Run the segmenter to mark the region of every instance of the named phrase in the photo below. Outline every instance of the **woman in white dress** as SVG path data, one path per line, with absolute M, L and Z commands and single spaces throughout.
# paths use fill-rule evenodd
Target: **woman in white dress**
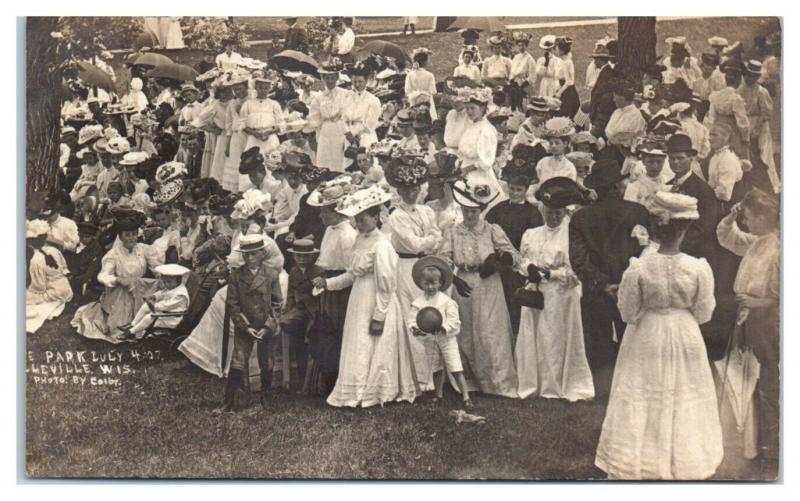
M 376 131 L 381 117 L 382 107 L 379 99 L 367 90 L 367 80 L 370 73 L 367 67 L 359 63 L 349 72 L 351 78 L 353 91 L 343 112 L 348 134 L 356 140 L 359 147 L 368 148 L 374 143 L 378 141 Z
M 244 151 L 248 136 L 244 131 L 245 125 L 245 118 L 240 114 L 248 95 L 248 79 L 243 76 L 237 76 L 231 82 L 233 97 L 227 106 L 226 133 L 228 139 L 225 150 L 225 163 L 221 183 L 224 189 L 234 192 L 239 192 L 239 166 L 242 152 Z
M 243 152 L 253 147 L 258 147 L 261 153 L 266 156 L 272 151 L 276 150 L 281 146 L 278 137 L 278 133 L 283 133 L 285 129 L 285 120 L 279 103 L 267 97 L 274 81 L 260 74 L 254 77 L 256 97 L 252 99 L 248 99 L 242 106 L 240 114 L 244 122 L 244 132 L 247 136 Z
M 437 93 L 435 76 L 425 68 L 432 53 L 428 48 L 417 48 L 412 52 L 413 68 L 407 73 L 405 81 L 405 95 L 411 106 L 413 106 L 422 102 L 426 102 L 430 104 L 430 117 L 432 121 L 437 119 L 433 96 Z
M 577 170 L 573 163 L 566 156 L 570 142 L 570 136 L 576 132 L 572 121 L 565 117 L 556 117 L 545 121 L 542 135 L 548 142 L 548 152 L 551 154 L 540 159 L 536 166 L 537 177 L 540 184 L 554 177 L 567 177 L 573 180 L 577 180 Z
M 467 115 L 469 120 L 459 141 L 457 154 L 461 162 L 461 168 L 464 175 L 476 169 L 482 171 L 487 175 L 489 184 L 494 193 L 500 194 L 491 204 L 487 205 L 487 210 L 500 201 L 508 198 L 501 189 L 494 167 L 497 153 L 497 146 L 498 142 L 496 129 L 485 116 L 487 107 L 492 98 L 492 90 L 483 88 L 467 92 L 468 101 L 465 106 Z
M 618 304 L 623 321 L 627 323 L 616 364 L 609 401 L 594 464 L 608 473 L 609 479 L 644 480 L 701 480 L 713 476 L 723 457 L 722 436 L 715 385 L 699 325 L 709 321 L 715 307 L 713 274 L 707 261 L 682 254 L 679 249 L 688 228 L 699 217 L 696 198 L 676 193 L 658 192 L 648 208 L 658 222 L 654 226 L 655 239 L 660 243 L 659 251 L 638 259 L 633 258 L 622 278 L 618 292 Z
M 344 153 L 346 146 L 346 125 L 344 119 L 344 112 L 350 97 L 350 91 L 337 87 L 342 66 L 340 61 L 335 58 L 324 65 L 318 70 L 325 86 L 324 90 L 313 95 L 309 109 L 308 121 L 310 126 L 316 129 L 317 150 L 316 155 L 316 166 L 329 169 L 336 172 L 343 172 L 346 167 L 346 160 Z
M 575 69 L 571 51 L 573 40 L 568 37 L 558 37 L 556 40 L 554 53 L 559 60 L 555 73 L 555 77 L 558 87 L 554 95 L 561 101 L 561 105 L 556 115 L 574 119 L 580 107 L 580 99 L 575 84 Z
M 452 185 L 455 200 L 462 207 L 463 221 L 445 231 L 438 254 L 452 264 L 456 270 L 453 281 L 456 291 L 453 296 L 458 304 L 461 318 L 461 331 L 458 336 L 458 343 L 461 349 L 464 372 L 470 391 L 477 389 L 484 393 L 513 398 L 518 398 L 518 383 L 513 356 L 512 333 L 511 324 L 499 271 L 502 266 L 509 268 L 518 262 L 519 255 L 504 232 L 498 225 L 487 223 L 480 214 L 500 194 L 491 187 L 491 180 L 485 172 L 474 170 Z
M 443 138 L 444 144 L 448 152 L 453 154 L 457 154 L 460 142 L 466 128 L 471 123 L 471 119 L 467 113 L 466 106 L 467 99 L 465 94 L 451 96 L 453 108 L 446 114 Z
M 354 218 L 359 233 L 355 242 L 352 261 L 346 273 L 330 278 L 319 277 L 313 280 L 315 287 L 325 290 L 339 290 L 352 286 L 344 325 L 338 377 L 334 389 L 326 401 L 333 407 L 368 407 L 392 401 L 413 401 L 422 391 L 413 363 L 412 352 L 417 341 L 406 333 L 396 292 L 397 284 L 398 257 L 389 238 L 379 227 L 381 208 L 393 197 L 389 191 L 377 184 L 349 195 L 341 202 L 336 212 Z
M 222 184 L 227 156 L 228 145 L 230 138 L 226 132 L 230 126 L 228 122 L 229 118 L 227 111 L 228 106 L 233 96 L 232 88 L 227 81 L 221 81 L 215 92 L 215 100 L 212 111 L 213 117 L 210 122 L 213 126 L 210 131 L 210 135 L 215 139 L 213 145 L 213 151 L 208 176 L 213 178 Z
M 26 313 L 26 332 L 35 333 L 46 320 L 55 318 L 61 314 L 66 303 L 72 300 L 73 294 L 68 278 L 69 271 L 65 259 L 58 249 L 45 244 L 50 227 L 47 222 L 38 219 L 26 222 L 27 261 L 27 283 L 25 303 Z
M 426 165 L 412 156 L 409 160 L 401 158 L 394 159 L 386 173 L 386 179 L 391 187 L 396 189 L 400 199 L 388 219 L 390 234 L 390 240 L 399 257 L 397 284 L 397 294 L 401 309 L 402 318 L 407 318 L 413 301 L 423 293 L 413 280 L 412 273 L 413 266 L 421 257 L 432 254 L 439 246 L 442 235 L 436 221 L 436 214 L 431 207 L 417 203 L 421 190 L 422 184 L 426 182 Z M 435 353 L 435 346 L 432 339 L 416 338 L 413 346 L 418 346 L 421 350 L 413 352 L 414 365 L 423 390 L 433 390 L 433 379 L 430 365 Z
M 556 76 L 562 61 L 560 58 L 554 56 L 552 52 L 555 46 L 556 37 L 552 35 L 545 35 L 540 40 L 539 47 L 545 51 L 543 56 L 537 59 L 536 75 L 539 79 L 539 84 L 538 97 L 555 97 L 560 86 Z
M 161 32 L 164 37 L 164 48 L 169 49 L 181 49 L 185 47 L 183 36 L 180 24 L 181 17 L 177 16 L 171 17 L 161 17 L 160 22 Z
M 579 280 L 569 264 L 569 220 L 566 207 L 582 200 L 582 195 L 576 182 L 564 177 L 555 177 L 542 184 L 535 196 L 540 202 L 545 225 L 527 230 L 523 235 L 520 248 L 521 262 L 518 271 L 529 279 L 528 289 L 539 289 L 544 297 L 544 309 L 536 309 L 523 306 L 515 351 L 516 366 L 519 378 L 519 397 L 524 398 L 533 395 L 549 398 L 561 398 L 572 401 L 594 398 L 593 380 L 585 352 L 580 302 L 582 291 Z

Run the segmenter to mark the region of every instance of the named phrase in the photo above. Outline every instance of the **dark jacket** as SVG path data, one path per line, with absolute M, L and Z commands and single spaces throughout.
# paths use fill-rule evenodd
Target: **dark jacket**
M 289 273 L 287 298 L 285 310 L 290 312 L 296 310 L 304 315 L 312 313 L 317 311 L 319 302 L 318 298 L 312 295 L 313 286 L 312 281 L 315 277 L 322 275 L 324 270 L 314 264 L 303 272 L 299 266 L 294 266 Z
M 698 202 L 698 210 L 700 218 L 691 225 L 688 230 L 681 247 L 682 252 L 700 258 L 705 258 L 713 268 L 715 264 L 716 252 L 716 227 L 719 221 L 719 210 L 720 206 L 712 188 L 704 181 L 693 173 L 682 184 L 673 186 L 671 190 L 696 198 Z
M 288 29 L 285 40 L 283 50 L 293 50 L 303 52 L 307 52 L 308 46 L 307 36 L 304 28 L 300 27 L 293 27 Z
M 578 210 L 573 216 L 569 224 L 569 254 L 571 266 L 584 287 L 584 296 L 590 297 L 601 293 L 607 284 L 619 284 L 623 273 L 627 269 L 630 257 L 638 257 L 643 249 L 636 238 L 632 237 L 632 231 L 636 224 L 648 228 L 649 215 L 646 209 L 640 204 L 608 196 Z
M 282 297 L 277 270 L 269 269 L 263 263 L 254 275 L 246 265 L 232 271 L 229 278 L 226 305 L 237 332 L 245 333 L 248 326 L 258 330 L 267 325 L 267 321 L 273 316 L 273 310 L 282 302 Z M 246 322 L 242 317 L 246 318 Z
M 616 108 L 613 98 L 613 89 L 615 74 L 613 69 L 608 64 L 601 69 L 591 93 L 590 114 L 590 118 L 592 126 L 604 131 L 612 113 Z

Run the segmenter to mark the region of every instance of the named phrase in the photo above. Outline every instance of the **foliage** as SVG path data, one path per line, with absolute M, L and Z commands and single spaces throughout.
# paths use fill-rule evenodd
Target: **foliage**
M 144 30 L 143 18 L 139 17 L 59 17 L 58 31 L 73 44 L 71 50 L 78 59 L 89 59 L 105 49 L 126 49 L 131 47 L 136 39 Z
M 235 40 L 237 46 L 242 47 L 249 37 L 247 33 L 247 25 L 244 23 L 232 23 L 228 17 L 187 17 L 181 27 L 183 32 L 184 42 L 189 49 L 202 50 L 221 49 L 224 41 L 230 39 Z

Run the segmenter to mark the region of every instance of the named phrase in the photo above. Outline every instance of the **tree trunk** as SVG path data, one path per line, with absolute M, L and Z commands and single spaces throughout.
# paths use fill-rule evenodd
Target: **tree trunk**
M 46 193 L 57 187 L 59 175 L 60 111 L 62 102 L 61 71 L 56 69 L 58 64 L 54 41 L 49 33 L 57 31 L 58 17 L 28 17 L 26 24 L 26 98 L 26 192 L 29 199 L 36 193 Z
M 641 84 L 643 74 L 646 67 L 656 62 L 656 17 L 618 17 L 618 59 L 620 71 L 625 79 L 638 86 Z

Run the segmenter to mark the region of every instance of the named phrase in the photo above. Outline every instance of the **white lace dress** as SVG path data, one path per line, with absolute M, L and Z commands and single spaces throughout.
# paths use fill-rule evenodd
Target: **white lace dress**
M 715 306 L 713 274 L 707 261 L 683 254 L 671 255 L 652 253 L 641 259 L 633 258 L 622 279 L 618 293 L 621 317 L 628 325 L 622 341 L 615 369 L 609 402 L 594 463 L 609 474 L 609 478 L 637 480 L 645 479 L 674 480 L 705 479 L 714 474 L 723 457 L 722 435 L 713 378 L 699 324 L 709 321 Z
M 340 290 L 352 286 L 344 325 L 338 377 L 334 388 L 327 400 L 328 404 L 335 407 L 367 407 L 391 401 L 413 401 L 421 390 L 413 363 L 412 350 L 418 342 L 407 335 L 396 292 L 397 284 L 398 255 L 394 250 L 388 237 L 378 228 L 368 234 L 359 234 L 354 245 L 352 262 L 346 273 L 327 280 L 329 290 Z M 372 319 L 385 321 L 381 336 L 374 336 L 368 333 Z
M 594 398 L 593 380 L 586 356 L 580 306 L 581 286 L 570 266 L 568 236 L 569 219 L 567 216 L 557 228 L 543 226 L 527 230 L 522 237 L 520 250 L 521 258 L 520 271 L 526 275 L 529 264 L 550 270 L 551 277 L 540 284 L 539 289 L 544 297 L 544 310 L 522 307 L 519 333 L 516 341 L 515 358 L 519 382 L 519 397 L 524 398 L 533 395 L 549 398 L 561 398 L 572 401 Z M 527 286 L 535 290 L 534 286 Z

